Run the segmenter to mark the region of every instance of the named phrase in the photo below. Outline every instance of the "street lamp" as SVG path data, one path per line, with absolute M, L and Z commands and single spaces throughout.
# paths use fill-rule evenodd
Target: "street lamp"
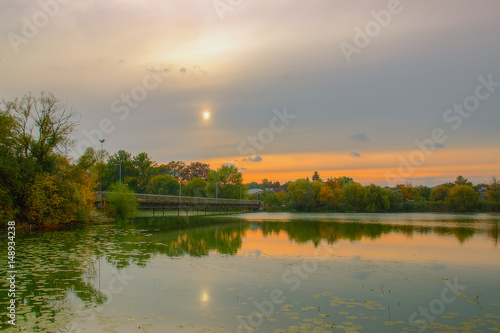
M 121 186 L 121 170 L 122 164 L 121 163 L 117 164 L 115 162 L 115 165 L 119 165 L 120 166 L 119 173 L 119 183 Z
M 103 156 L 103 144 L 105 141 L 105 139 L 100 139 L 99 142 L 101 143 L 100 160 L 100 192 L 102 192 L 102 174 L 103 160 L 102 162 Z
M 182 194 L 181 190 L 182 192 L 181 183 L 181 179 L 179 176 L 179 206 L 181 203 L 181 192 Z
M 213 182 L 216 186 L 216 204 L 218 201 L 218 182 L 215 181 Z

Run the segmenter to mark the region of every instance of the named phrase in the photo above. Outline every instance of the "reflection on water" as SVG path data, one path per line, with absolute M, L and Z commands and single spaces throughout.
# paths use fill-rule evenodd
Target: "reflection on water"
M 434 331 L 450 332 L 499 329 L 500 288 L 497 281 L 500 274 L 498 239 L 499 215 L 390 214 L 267 214 L 261 213 L 231 217 L 187 218 L 139 218 L 128 224 L 96 226 L 67 230 L 18 234 L 16 241 L 17 255 L 17 328 L 2 322 L 2 330 L 14 332 L 21 328 L 28 332 L 72 331 L 163 332 L 227 332 L 246 331 L 245 326 L 264 332 L 336 331 L 399 332 L 405 330 L 424 328 Z M 440 296 L 449 281 L 455 282 L 468 288 L 457 291 L 454 302 L 440 302 Z M 0 299 L 3 309 L 9 302 L 7 281 L 3 278 Z M 441 307 L 427 318 L 417 311 L 430 305 Z M 4 264 L 0 269 L 3 277 L 7 274 Z M 6 248 L 6 237 L 2 237 L 1 246 Z

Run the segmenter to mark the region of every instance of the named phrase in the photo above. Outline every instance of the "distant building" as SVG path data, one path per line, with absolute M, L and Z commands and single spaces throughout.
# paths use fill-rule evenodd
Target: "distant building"
M 248 194 L 251 195 L 258 194 L 262 194 L 264 191 L 261 189 L 250 189 L 252 190 L 248 190 Z
M 488 195 L 487 197 L 486 193 L 488 189 L 488 188 L 484 186 L 478 189 L 478 190 L 480 197 L 480 199 L 488 199 Z

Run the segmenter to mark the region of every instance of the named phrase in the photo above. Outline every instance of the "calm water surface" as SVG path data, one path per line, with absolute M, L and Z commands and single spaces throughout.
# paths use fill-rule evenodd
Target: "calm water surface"
M 1 284 L 2 331 L 10 332 L 80 332 L 376 332 L 500 332 L 500 266 L 499 233 L 500 215 L 396 214 L 313 214 L 258 213 L 233 216 L 199 218 L 139 218 L 128 224 L 86 227 L 74 230 L 36 232 L 16 235 L 17 260 L 17 319 L 15 328 L 6 324 L 7 284 L 4 277 Z M 7 276 L 6 259 L 0 269 L 2 276 Z M 6 250 L 6 235 L 2 235 L 0 246 Z

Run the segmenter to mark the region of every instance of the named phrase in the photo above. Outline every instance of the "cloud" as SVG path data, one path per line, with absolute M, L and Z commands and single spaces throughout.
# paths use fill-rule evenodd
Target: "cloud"
M 365 133 L 359 133 L 353 136 L 350 138 L 360 142 L 366 142 L 371 140 L 369 139 Z
M 152 67 L 146 66 L 146 70 L 150 72 L 151 73 L 159 75 L 165 75 L 169 73 L 170 71 L 170 69 L 166 67 L 158 67 L 160 66 Z
M 236 167 L 235 164 L 231 163 L 224 163 L 221 165 L 225 166 Z
M 361 157 L 361 154 L 358 152 L 352 152 L 351 151 L 350 156 L 355 157 Z
M 435 146 L 437 148 L 445 148 L 445 145 L 440 143 L 436 143 Z
M 244 171 L 248 169 L 243 167 L 238 169 L 240 170 L 238 171 Z
M 263 158 L 262 157 L 257 155 L 258 156 L 253 157 L 255 158 L 250 157 L 243 159 L 243 161 L 254 162 L 259 162 L 263 160 Z

